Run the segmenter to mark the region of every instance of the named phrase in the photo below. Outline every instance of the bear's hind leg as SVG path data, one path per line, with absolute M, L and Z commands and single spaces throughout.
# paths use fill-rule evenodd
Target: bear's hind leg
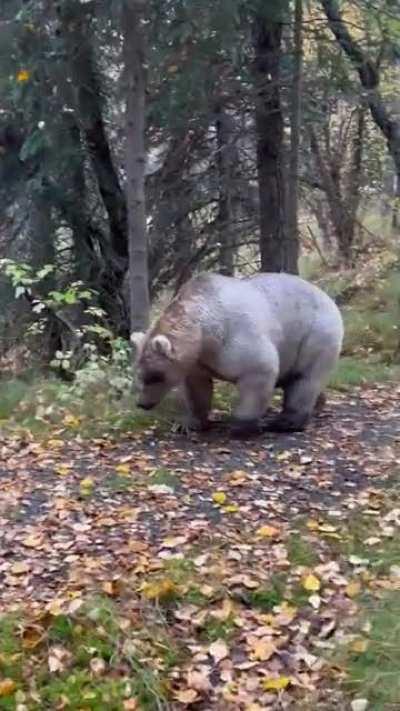
M 211 409 L 213 393 L 213 380 L 207 375 L 196 372 L 187 377 L 184 384 L 184 394 L 186 405 L 188 412 L 188 420 L 187 424 L 189 429 L 204 430 L 209 427 L 209 414 Z
M 321 399 L 322 385 L 319 381 L 309 376 L 300 376 L 288 384 L 284 389 L 283 412 L 269 425 L 268 429 L 272 431 L 291 432 L 304 430 L 309 421 L 318 401 Z

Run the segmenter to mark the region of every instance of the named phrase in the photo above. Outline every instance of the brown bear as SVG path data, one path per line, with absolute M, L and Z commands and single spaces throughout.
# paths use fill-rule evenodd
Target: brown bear
M 339 358 L 343 336 L 343 323 L 339 310 L 330 297 L 317 287 L 296 276 L 282 273 L 265 273 L 246 278 L 236 278 L 213 274 L 200 274 L 185 284 L 146 334 L 133 333 L 131 338 L 138 348 L 136 361 L 139 387 L 138 406 L 149 410 L 157 405 L 170 389 L 182 385 L 188 412 L 189 428 L 205 429 L 209 424 L 214 379 L 235 383 L 240 399 L 234 411 L 234 434 L 249 434 L 259 430 L 260 420 L 266 412 L 275 387 L 283 387 L 283 413 L 271 424 L 271 429 L 281 431 L 296 431 L 304 428 L 317 404 L 322 401 L 322 392 Z

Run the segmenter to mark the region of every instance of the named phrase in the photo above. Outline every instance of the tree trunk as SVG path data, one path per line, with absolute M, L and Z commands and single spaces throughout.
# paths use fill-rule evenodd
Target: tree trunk
M 126 190 L 128 217 L 130 313 L 131 331 L 145 331 L 149 325 L 150 308 L 148 273 L 148 248 L 145 201 L 145 172 L 146 162 L 145 139 L 145 99 L 146 87 L 145 64 L 145 42 L 142 18 L 145 5 L 143 0 L 124 0 L 123 9 L 124 46 L 125 69 L 127 82 L 126 127 L 126 171 L 127 177 Z
M 354 240 L 358 208 L 360 204 L 361 194 L 363 153 L 364 145 L 365 121 L 365 108 L 363 105 L 357 108 L 356 117 L 356 126 L 353 137 L 348 176 L 344 189 L 348 202 L 347 210 L 350 227 L 349 231 L 351 238 L 351 247 Z
M 275 19 L 269 19 L 263 13 L 254 17 L 253 30 L 253 38 L 255 54 L 253 71 L 255 90 L 255 115 L 257 150 L 257 163 L 260 210 L 260 243 L 261 271 L 285 272 L 288 267 L 285 234 L 284 209 L 284 185 L 282 173 L 283 147 L 283 122 L 280 97 L 280 65 L 282 30 L 282 23 Z
M 70 66 L 72 80 L 75 91 L 75 101 L 78 115 L 100 192 L 108 218 L 114 265 L 110 265 L 119 277 L 118 281 L 122 280 L 122 275 L 127 265 L 128 250 L 127 239 L 127 218 L 125 197 L 120 185 L 117 173 L 112 160 L 111 153 L 104 126 L 101 103 L 101 92 L 94 65 L 90 32 L 91 10 L 89 5 L 75 0 L 69 0 L 58 6 L 58 11 Z
M 234 218 L 233 211 L 233 201 L 235 161 L 233 141 L 233 120 L 220 106 L 217 110 L 216 128 L 217 138 L 217 154 L 219 197 L 219 212 L 218 216 L 219 234 L 219 262 L 220 272 L 228 276 L 234 276 L 234 248 L 232 239 Z
M 29 217 L 30 229 L 31 262 L 33 267 L 37 269 L 50 264 L 54 265 L 55 261 L 54 237 L 53 232 L 51 214 L 51 204 L 43 186 L 33 194 Z M 41 285 L 48 289 L 53 283 L 53 278 L 50 274 Z
M 400 120 L 395 115 L 391 114 L 379 90 L 379 68 L 367 56 L 362 48 L 350 33 L 346 23 L 342 17 L 336 0 L 321 0 L 331 30 L 341 47 L 357 70 L 373 120 L 380 129 L 387 141 L 388 149 L 392 157 L 395 167 L 397 179 L 396 196 L 400 199 Z
M 330 148 L 330 135 L 325 136 L 325 146 L 323 151 L 320 145 L 315 132 L 312 128 L 309 130 L 311 147 L 312 152 L 315 158 L 323 189 L 327 199 L 331 220 L 334 228 L 340 255 L 346 265 L 351 266 L 357 212 L 360 200 L 360 194 L 362 167 L 362 156 L 365 118 L 364 107 L 357 108 L 356 117 L 356 124 L 351 149 L 349 153 L 347 174 L 343 175 L 347 157 L 343 154 L 341 162 L 337 160 L 337 155 Z M 341 148 L 345 153 L 345 145 Z
M 298 211 L 298 176 L 301 121 L 302 70 L 302 38 L 303 0 L 295 0 L 294 51 L 294 60 L 291 92 L 290 137 L 290 148 L 287 205 L 288 261 L 288 271 L 297 273 L 299 246 Z

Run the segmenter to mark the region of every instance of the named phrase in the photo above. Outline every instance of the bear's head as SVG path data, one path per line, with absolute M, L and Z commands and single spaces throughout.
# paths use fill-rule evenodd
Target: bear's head
M 136 363 L 138 394 L 137 404 L 140 408 L 148 410 L 158 405 L 168 392 L 182 381 L 184 374 L 177 358 L 170 338 L 163 334 L 149 335 L 134 332 L 131 336 L 131 340 L 135 345 L 137 350 Z

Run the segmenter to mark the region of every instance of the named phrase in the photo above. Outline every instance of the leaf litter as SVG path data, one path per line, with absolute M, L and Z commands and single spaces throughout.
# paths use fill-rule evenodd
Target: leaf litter
M 74 668 L 74 650 L 64 641 L 52 641 L 50 630 L 54 622 L 66 625 L 65 637 L 68 642 L 68 625 L 80 625 L 86 603 L 96 595 L 111 601 L 118 637 L 116 669 L 112 669 L 109 656 L 94 646 L 86 661 L 86 674 L 100 680 L 116 674 L 126 683 L 116 708 L 168 708 L 225 709 L 290 708 L 309 699 L 321 704 L 339 687 L 330 655 L 336 643 L 348 638 L 352 651 L 362 654 L 368 647 L 368 634 L 351 637 L 351 625 L 357 617 L 360 595 L 399 587 L 396 561 L 382 570 L 376 562 L 381 545 L 400 532 L 400 507 L 391 500 L 391 480 L 400 470 L 399 390 L 368 387 L 346 396 L 336 396 L 330 410 L 301 435 L 264 436 L 247 442 L 232 442 L 223 426 L 208 435 L 185 438 L 150 429 L 130 439 L 80 441 L 79 434 L 57 430 L 46 440 L 37 442 L 29 432 L 0 441 L 0 577 L 1 613 L 23 615 L 19 633 L 24 655 L 41 660 L 55 678 Z M 157 704 L 144 700 L 143 692 L 133 692 L 129 681 L 133 663 L 159 680 Z M 21 707 L 40 694 L 16 676 L 2 674 L 0 697 L 20 694 Z M 358 516 L 368 523 L 358 551 L 354 547 L 353 523 Z M 355 698 L 353 708 L 361 707 L 365 699 Z M 60 691 L 59 708 L 67 703 Z M 86 699 L 85 708 L 99 708 Z

